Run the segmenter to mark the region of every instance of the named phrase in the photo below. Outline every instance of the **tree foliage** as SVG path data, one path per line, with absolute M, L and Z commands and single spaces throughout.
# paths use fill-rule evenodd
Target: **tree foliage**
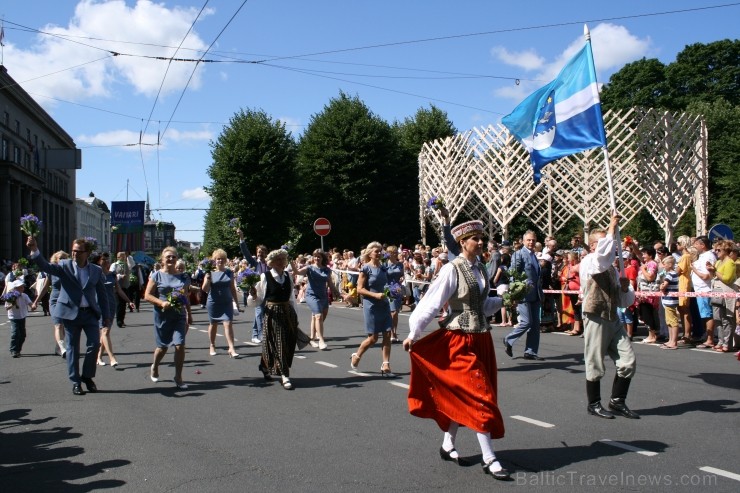
M 740 234 L 740 218 L 738 186 L 740 182 L 740 167 L 738 162 L 740 154 L 740 40 L 723 40 L 707 44 L 699 43 L 687 46 L 676 56 L 676 61 L 664 66 L 657 60 L 643 60 L 629 64 L 612 76 L 602 93 L 602 103 L 605 109 L 628 108 L 634 106 L 647 106 L 704 115 L 708 132 L 709 180 L 709 209 L 708 220 L 710 224 L 721 222 L 728 224 L 734 232 Z M 644 221 L 638 227 L 648 233 L 653 227 Z
M 207 171 L 212 184 L 205 188 L 212 199 L 210 208 L 205 219 L 205 233 L 203 250 L 208 253 L 217 248 L 225 248 L 229 254 L 234 255 L 239 251 L 237 235 L 228 225 L 230 218 L 239 218 L 253 250 L 252 242 L 265 243 L 270 248 L 276 248 L 288 241 L 295 210 L 295 184 L 296 144 L 281 122 L 272 120 L 264 111 L 250 110 L 240 110 L 232 117 L 215 142 L 211 142 L 213 163 Z
M 372 113 L 358 97 L 351 97 L 342 92 L 325 106 L 322 112 L 313 116 L 299 143 L 298 173 L 300 185 L 302 223 L 301 230 L 310 229 L 313 219 L 326 216 L 333 226 L 324 248 L 334 245 L 356 249 L 373 240 L 383 241 L 382 236 L 393 237 L 389 227 L 395 220 L 391 212 L 395 198 L 393 178 L 399 157 L 399 149 L 396 137 L 388 123 Z M 303 247 L 313 237 L 313 246 L 317 246 L 318 238 L 312 233 L 304 235 Z

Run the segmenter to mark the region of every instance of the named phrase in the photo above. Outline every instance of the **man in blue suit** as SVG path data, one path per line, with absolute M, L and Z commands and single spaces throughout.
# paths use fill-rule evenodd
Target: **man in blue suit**
M 513 254 L 510 269 L 525 273 L 528 281 L 532 286 L 524 299 L 517 304 L 518 323 L 508 335 L 503 340 L 506 354 L 513 358 L 512 346 L 523 334 L 527 333 L 524 359 L 533 360 L 545 360 L 538 356 L 540 334 L 540 311 L 543 298 L 542 284 L 540 274 L 540 266 L 534 252 L 534 246 L 536 242 L 536 234 L 530 230 L 523 235 L 523 247 Z
M 269 271 L 265 258 L 268 252 L 267 247 L 261 244 L 256 247 L 256 258 L 250 252 L 241 229 L 236 229 L 240 240 L 240 250 L 250 266 L 257 274 L 262 274 Z M 263 327 L 264 301 L 263 304 L 255 307 L 255 318 L 252 330 L 252 336 L 251 343 L 258 344 L 262 342 L 263 332 Z
M 61 282 L 61 289 L 53 315 L 62 319 L 64 327 L 67 346 L 67 362 L 69 378 L 73 385 L 73 395 L 85 395 L 80 383 L 84 383 L 90 393 L 98 392 L 93 379 L 96 372 L 97 355 L 100 344 L 99 332 L 101 315 L 109 313 L 104 274 L 99 266 L 89 263 L 90 245 L 83 239 L 75 239 L 72 245 L 71 260 L 62 260 L 57 264 L 50 264 L 39 252 L 35 238 L 29 237 L 26 243 L 31 252 L 29 257 L 35 262 L 41 271 L 58 277 Z M 84 330 L 86 337 L 87 345 L 81 376 L 79 370 L 79 353 L 80 337 Z M 111 320 L 106 318 L 103 322 L 103 326 L 110 326 Z

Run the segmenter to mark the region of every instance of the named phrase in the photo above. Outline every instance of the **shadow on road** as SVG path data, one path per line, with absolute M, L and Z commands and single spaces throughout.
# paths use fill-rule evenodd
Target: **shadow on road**
M 26 427 L 42 425 L 57 418 L 51 417 L 36 420 L 28 419 L 29 409 L 17 409 L 0 413 L 0 482 L 4 491 L 22 492 L 55 491 L 83 492 L 123 486 L 125 481 L 113 479 L 103 479 L 87 481 L 83 484 L 75 484 L 70 482 L 94 477 L 130 463 L 126 460 L 111 460 L 88 464 L 73 461 L 71 458 L 83 454 L 84 448 L 76 446 L 60 446 L 63 442 L 79 438 L 82 434 L 73 432 L 68 428 L 55 427 L 25 431 Z

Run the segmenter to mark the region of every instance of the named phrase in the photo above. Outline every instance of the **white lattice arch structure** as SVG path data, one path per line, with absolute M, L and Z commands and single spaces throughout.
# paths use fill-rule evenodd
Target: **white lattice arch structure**
M 606 225 L 611 214 L 603 151 L 595 149 L 564 158 L 549 164 L 544 169 L 540 185 L 534 185 L 528 152 L 499 124 L 470 130 L 452 137 L 425 143 L 419 156 L 420 194 L 419 198 L 421 234 L 424 240 L 426 219 L 440 228 L 442 217 L 426 208 L 426 202 L 431 195 L 443 198 L 448 207 L 452 221 L 461 215 L 483 219 L 490 236 L 497 232 L 508 239 L 508 226 L 517 215 L 524 214 L 541 229 L 551 234 L 574 216 L 583 221 L 585 231 L 588 224 Z M 708 204 L 707 133 L 705 122 L 700 116 L 633 108 L 628 110 L 610 111 L 604 115 L 617 207 L 626 224 L 643 208 L 647 209 L 664 230 L 666 241 L 673 241 L 673 230 L 689 206 L 695 206 L 697 232 L 705 235 Z

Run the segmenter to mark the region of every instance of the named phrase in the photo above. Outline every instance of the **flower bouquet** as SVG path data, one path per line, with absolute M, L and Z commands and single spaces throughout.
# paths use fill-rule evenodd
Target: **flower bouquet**
M 525 273 L 513 270 L 509 270 L 510 283 L 508 291 L 503 296 L 504 307 L 511 308 L 517 303 L 526 297 L 532 287 L 532 283 L 528 279 Z
M 0 299 L 2 301 L 5 303 L 5 309 L 15 308 L 19 308 L 18 307 L 17 301 L 21 294 L 20 292 L 13 290 L 9 290 L 6 294 L 1 296 Z
M 156 224 L 156 230 L 160 232 L 164 230 L 164 223 L 161 221 L 157 221 Z
M 85 241 L 88 245 L 88 251 L 91 252 L 96 251 L 98 247 L 98 241 L 96 238 L 92 237 L 85 237 L 84 239 Z
M 291 259 L 295 258 L 295 247 L 294 243 L 289 241 L 282 245 L 281 249 L 286 251 L 288 255 L 288 258 Z
M 401 299 L 404 291 L 402 286 L 399 283 L 393 282 L 385 286 L 384 291 L 384 295 L 389 301 Z
M 202 260 L 199 265 L 202 271 L 206 274 L 213 272 L 215 269 L 215 264 L 213 260 L 207 258 L 203 260 Z
M 260 279 L 260 275 L 250 268 L 247 268 L 237 274 L 236 281 L 237 286 L 245 292 L 247 292 L 253 288 Z
M 433 196 L 428 200 L 427 205 L 427 207 L 434 210 L 437 210 L 445 206 L 443 199 L 437 196 Z
M 111 228 L 111 232 L 115 233 L 119 231 L 120 227 L 121 226 L 116 225 L 112 225 Z
M 183 308 L 187 305 L 188 299 L 183 288 L 178 289 L 174 289 L 166 295 L 167 302 L 170 304 L 170 308 L 182 313 Z
M 27 235 L 35 238 L 39 235 L 41 231 L 42 223 L 38 217 L 30 213 L 25 215 L 20 218 L 20 227 L 22 232 Z
M 231 218 L 228 223 L 228 227 L 235 230 L 241 229 L 240 221 L 239 218 Z

